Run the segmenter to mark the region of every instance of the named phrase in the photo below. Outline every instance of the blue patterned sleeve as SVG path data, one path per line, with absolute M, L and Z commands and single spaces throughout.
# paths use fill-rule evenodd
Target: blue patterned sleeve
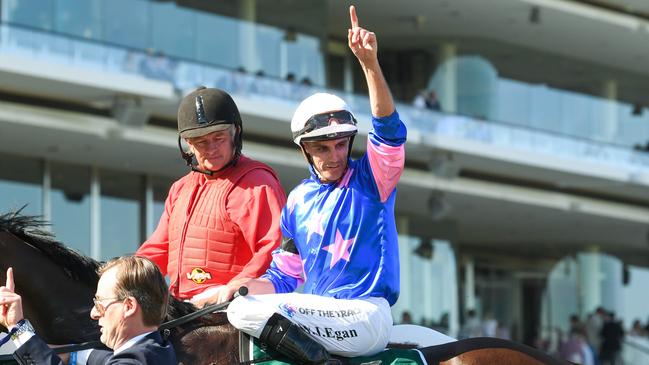
M 294 291 L 303 281 L 302 272 L 303 272 L 301 259 L 293 241 L 288 216 L 289 216 L 286 206 L 282 212 L 280 225 L 283 235 L 283 244 L 272 252 L 273 259 L 269 268 L 262 277 L 270 281 L 274 286 L 276 293 L 289 293 Z
M 405 143 L 407 135 L 407 130 L 404 123 L 400 119 L 398 112 L 395 110 L 390 116 L 379 118 L 372 117 L 373 130 L 369 134 L 369 139 L 373 144 L 378 146 L 382 144 L 395 147 L 402 145 Z

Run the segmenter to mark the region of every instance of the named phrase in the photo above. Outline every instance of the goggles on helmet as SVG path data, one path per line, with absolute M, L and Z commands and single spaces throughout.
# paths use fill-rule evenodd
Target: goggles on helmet
M 339 111 L 317 114 L 308 119 L 302 129 L 293 133 L 293 137 L 294 139 L 300 136 L 314 131 L 318 129 L 334 125 L 350 124 L 355 126 L 357 122 L 353 115 L 349 111 L 343 110 Z

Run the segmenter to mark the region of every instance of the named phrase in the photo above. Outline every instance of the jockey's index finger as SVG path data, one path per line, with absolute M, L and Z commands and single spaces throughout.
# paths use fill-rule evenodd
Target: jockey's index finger
M 15 288 L 14 285 L 13 270 L 10 266 L 7 270 L 6 279 L 6 284 L 5 286 L 13 293 Z
M 354 28 L 358 28 L 359 27 L 358 20 L 356 13 L 356 10 L 354 5 L 351 5 L 349 9 L 352 29 Z

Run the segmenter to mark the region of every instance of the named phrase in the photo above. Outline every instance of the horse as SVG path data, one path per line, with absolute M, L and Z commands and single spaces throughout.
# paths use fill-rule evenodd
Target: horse
M 100 336 L 97 324 L 89 315 L 98 278 L 97 271 L 100 263 L 77 252 L 56 241 L 52 235 L 40 229 L 43 222 L 33 217 L 22 216 L 16 213 L 0 214 L 0 283 L 4 283 L 6 270 L 11 265 L 14 269 L 16 290 L 23 298 L 24 314 L 33 324 L 38 335 L 51 344 L 67 344 L 97 341 Z M 164 331 L 176 350 L 179 363 L 189 365 L 248 364 L 264 360 L 250 360 L 243 348 L 242 336 L 227 320 L 223 310 L 206 314 L 168 329 Z M 417 349 L 426 364 L 454 365 L 489 364 L 512 365 L 565 365 L 569 363 L 552 357 L 541 351 L 514 342 L 490 338 L 473 338 Z M 192 304 L 179 301 L 171 297 L 166 320 L 172 321 L 196 314 L 197 309 Z M 353 359 L 337 358 L 343 364 L 380 363 L 376 362 L 358 362 Z

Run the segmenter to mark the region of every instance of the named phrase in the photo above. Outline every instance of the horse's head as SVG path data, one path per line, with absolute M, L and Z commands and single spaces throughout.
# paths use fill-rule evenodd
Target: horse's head
M 13 267 L 16 287 L 16 292 L 22 296 L 24 314 L 34 325 L 39 335 L 52 344 L 63 344 L 95 340 L 100 337 L 96 322 L 89 317 L 98 278 L 96 271 L 99 264 L 95 261 L 77 253 L 54 240 L 52 236 L 38 229 L 42 222 L 34 217 L 26 217 L 13 213 L 0 216 L 0 283 L 4 284 L 7 267 Z

